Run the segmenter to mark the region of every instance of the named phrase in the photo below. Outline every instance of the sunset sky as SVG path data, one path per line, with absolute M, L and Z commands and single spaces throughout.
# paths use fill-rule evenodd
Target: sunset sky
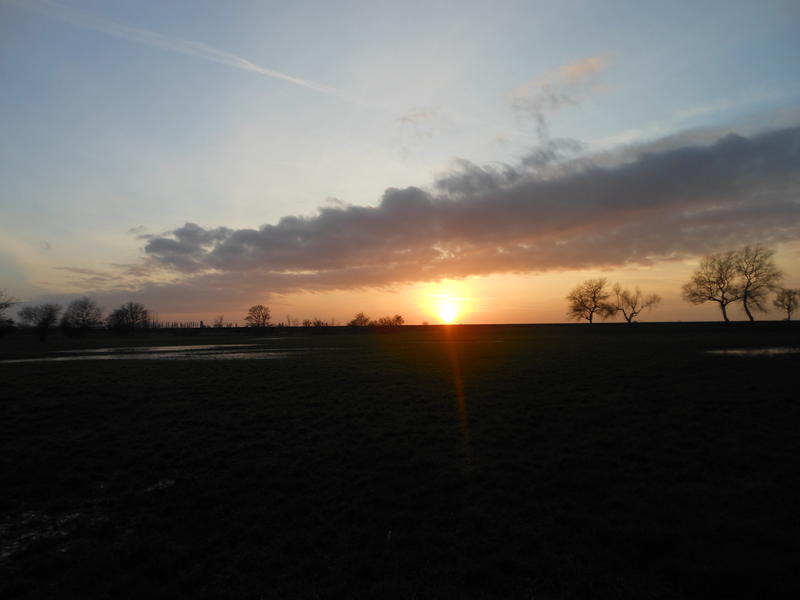
M 459 323 L 565 321 L 565 294 L 582 279 L 601 276 L 663 296 L 662 305 L 641 320 L 717 320 L 716 306 L 693 307 L 680 299 L 680 289 L 703 254 L 759 242 L 774 247 L 788 287 L 800 286 L 800 2 L 791 1 L 711 2 L 380 2 L 0 0 L 0 288 L 25 301 L 66 300 L 87 293 L 108 309 L 130 299 L 143 302 L 163 318 L 241 321 L 249 305 L 270 305 L 274 320 L 315 317 L 345 322 L 360 310 L 374 317 L 401 312 L 410 323 L 436 322 L 449 304 L 457 307 Z

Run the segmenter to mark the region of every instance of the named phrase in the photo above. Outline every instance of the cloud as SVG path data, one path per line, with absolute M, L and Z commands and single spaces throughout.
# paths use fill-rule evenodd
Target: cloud
M 286 82 L 330 95 L 345 97 L 342 92 L 332 87 L 261 66 L 237 55 L 203 43 L 164 35 L 151 31 L 132 27 L 110 20 L 100 18 L 48 0 L 15 1 L 18 6 L 34 10 L 48 16 L 55 17 L 80 27 L 136 43 L 202 59 Z
M 789 93 L 785 90 L 775 89 L 757 89 L 744 94 L 739 94 L 735 96 L 716 99 L 715 101 L 705 103 L 680 110 L 674 113 L 674 119 L 682 121 L 690 120 L 697 117 L 726 111 L 748 105 L 774 100 L 780 98 L 786 97 Z
M 555 71 L 513 90 L 511 94 L 512 108 L 519 114 L 528 116 L 534 120 L 539 138 L 545 140 L 548 135 L 545 113 L 558 111 L 565 106 L 576 104 L 579 97 L 591 87 L 591 76 L 605 68 L 609 61 L 609 54 L 603 54 L 586 58 L 564 65 Z
M 397 119 L 397 122 L 403 124 L 414 125 L 428 122 L 435 118 L 437 112 L 427 109 L 413 109 Z
M 611 158 L 544 161 L 524 157 L 518 164 L 481 167 L 462 160 L 434 183 L 431 191 L 415 187 L 387 189 L 377 206 L 326 206 L 310 217 L 291 216 L 254 229 L 204 228 L 190 222 L 166 235 L 150 239 L 144 248 L 148 268 L 170 271 L 176 279 L 172 282 L 145 284 L 139 291 L 151 297 L 174 302 L 213 301 L 264 294 L 369 287 L 493 273 L 620 267 L 688 257 L 756 241 L 768 244 L 800 239 L 800 126 L 745 137 L 731 133 L 710 143 L 691 144 L 692 135 L 674 136 L 670 142 L 631 147 Z
M 563 83 L 576 83 L 585 78 L 603 69 L 607 66 L 609 59 L 609 54 L 603 54 L 578 60 L 563 66 L 558 71 L 558 79 Z
M 69 278 L 72 283 L 76 283 L 85 286 L 93 288 L 106 285 L 110 282 L 118 280 L 118 276 L 108 273 L 92 269 L 67 266 L 61 266 L 59 267 L 53 267 L 57 270 L 65 271 L 71 274 Z

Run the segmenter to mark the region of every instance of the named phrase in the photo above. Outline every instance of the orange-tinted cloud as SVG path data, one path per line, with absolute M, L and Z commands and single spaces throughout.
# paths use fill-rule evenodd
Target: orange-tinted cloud
M 435 192 L 419 188 L 387 189 L 378 206 L 327 206 L 311 217 L 285 217 L 276 224 L 250 229 L 204 228 L 190 222 L 165 236 L 151 237 L 145 247 L 148 265 L 173 272 L 180 279 L 171 283 L 148 284 L 140 291 L 163 298 L 180 298 L 250 296 L 256 291 L 282 292 L 357 288 L 493 273 L 617 267 L 691 256 L 756 241 L 769 244 L 800 238 L 800 126 L 747 137 L 728 135 L 709 145 L 665 146 L 659 142 L 629 150 L 624 160 L 604 167 L 589 161 L 569 161 L 548 167 L 546 161 L 523 159 L 515 166 L 480 167 L 464 161 L 434 184 Z

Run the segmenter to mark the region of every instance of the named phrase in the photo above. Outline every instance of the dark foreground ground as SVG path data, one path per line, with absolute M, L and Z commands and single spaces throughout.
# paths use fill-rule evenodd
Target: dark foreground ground
M 127 361 L 0 364 L 0 598 L 685 598 L 800 598 L 800 355 L 742 357 L 704 354 L 706 349 L 800 345 L 800 330 L 774 326 L 597 326 L 405 327 L 397 333 L 315 335 L 256 341 L 269 348 L 316 348 L 275 360 Z M 34 355 L 70 347 L 251 341 L 246 333 L 212 332 L 185 337 L 163 333 L 124 339 L 102 334 L 78 341 L 54 337 L 41 347 L 34 338 L 19 333 L 0 339 L 0 358 Z

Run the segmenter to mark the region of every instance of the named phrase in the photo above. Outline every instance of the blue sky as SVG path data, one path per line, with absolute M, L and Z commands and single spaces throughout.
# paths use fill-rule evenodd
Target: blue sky
M 385 189 L 417 186 L 431 190 L 436 180 L 458 168 L 457 158 L 479 165 L 516 164 L 546 140 L 567 139 L 580 142 L 582 157 L 613 151 L 689 131 L 733 131 L 744 135 L 797 124 L 800 5 L 795 2 L 343 2 L 149 2 L 0 0 L 0 284 L 22 297 L 92 290 L 61 267 L 89 269 L 114 276 L 97 289 L 175 279 L 175 273 L 152 271 L 135 279 L 115 265 L 133 265 L 147 258 L 142 234 L 160 236 L 191 222 L 206 228 L 256 229 L 288 215 L 314 216 L 320 206 L 378 206 Z M 165 303 L 164 314 L 193 313 L 175 301 Z M 229 298 L 224 307 L 237 310 L 246 300 Z M 535 117 L 545 122 L 545 139 Z

